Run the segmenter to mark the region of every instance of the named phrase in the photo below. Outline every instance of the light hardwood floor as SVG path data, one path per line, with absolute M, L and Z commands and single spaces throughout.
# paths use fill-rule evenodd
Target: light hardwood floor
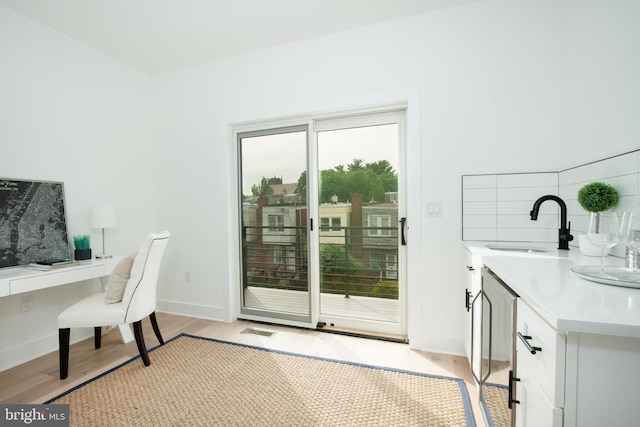
M 165 340 L 184 333 L 296 353 L 453 377 L 464 378 L 473 406 L 476 422 L 480 426 L 484 425 L 476 400 L 477 394 L 466 358 L 411 350 L 409 345 L 288 327 L 243 321 L 225 323 L 161 313 L 157 313 L 158 322 Z M 58 352 L 54 352 L 0 373 L 0 403 L 41 403 L 79 384 L 128 360 L 139 353 L 134 341 L 123 345 L 118 330 L 114 329 L 103 336 L 101 349 L 95 351 L 92 338 L 72 345 L 70 351 L 69 377 L 64 380 L 59 380 Z M 143 321 L 145 341 L 149 350 L 159 344 L 147 320 Z M 270 337 L 245 333 L 247 328 L 262 331 L 274 332 Z M 153 351 L 149 357 L 153 365 Z

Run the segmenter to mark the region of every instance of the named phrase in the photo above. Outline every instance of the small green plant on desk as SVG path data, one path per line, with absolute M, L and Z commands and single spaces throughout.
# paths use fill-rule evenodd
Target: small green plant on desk
M 91 259 L 92 254 L 91 253 L 90 243 L 90 239 L 89 235 L 81 235 L 73 237 L 75 251 L 74 252 L 74 258 L 77 260 L 84 260 Z

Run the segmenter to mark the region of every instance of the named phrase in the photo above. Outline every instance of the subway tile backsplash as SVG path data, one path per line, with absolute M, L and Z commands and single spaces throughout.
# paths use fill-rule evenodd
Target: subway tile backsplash
M 463 215 L 463 240 L 488 241 L 553 243 L 558 241 L 559 215 L 560 211 L 557 203 L 550 201 L 543 202 L 537 221 L 532 221 L 529 214 L 536 199 L 547 194 L 560 196 L 567 203 L 568 219 L 571 223 L 571 231 L 575 239 L 570 245 L 577 247 L 578 235 L 585 232 L 588 224 L 589 213 L 583 210 L 577 201 L 577 195 L 580 188 L 589 182 L 600 181 L 614 186 L 619 191 L 620 199 L 614 210 L 619 213 L 634 210 L 639 206 L 640 150 L 557 172 L 480 175 L 466 175 L 462 177 Z M 619 256 L 624 256 L 624 249 L 619 244 L 613 253 Z
M 548 206 L 543 205 L 537 223 L 530 220 L 529 214 L 534 202 L 538 197 L 548 194 L 558 195 L 558 173 L 530 173 L 463 176 L 463 240 L 520 241 L 530 241 L 551 242 L 557 237 L 557 224 L 558 210 L 550 202 Z

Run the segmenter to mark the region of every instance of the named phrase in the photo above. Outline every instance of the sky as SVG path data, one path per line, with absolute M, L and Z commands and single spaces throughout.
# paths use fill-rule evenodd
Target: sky
M 243 194 L 251 196 L 251 186 L 259 183 L 263 176 L 269 178 L 274 176 L 281 177 L 284 184 L 297 182 L 302 171 L 306 170 L 306 148 L 304 131 L 292 133 L 248 138 L 242 139 L 242 154 Z M 318 132 L 318 162 L 320 170 L 332 169 L 338 165 L 344 165 L 345 169 L 356 157 L 364 160 L 363 164 L 375 162 L 381 160 L 387 160 L 397 172 L 398 166 L 398 151 L 397 124 Z

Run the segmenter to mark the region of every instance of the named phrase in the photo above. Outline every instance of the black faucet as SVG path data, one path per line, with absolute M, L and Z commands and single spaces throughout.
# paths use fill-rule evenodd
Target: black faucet
M 559 230 L 559 249 L 569 250 L 569 242 L 573 240 L 573 237 L 570 233 L 570 221 L 567 226 L 567 210 L 565 202 L 559 197 L 552 195 L 545 195 L 536 200 L 530 214 L 531 220 L 537 220 L 540 205 L 547 200 L 554 200 L 559 204 L 561 212 L 561 227 Z

